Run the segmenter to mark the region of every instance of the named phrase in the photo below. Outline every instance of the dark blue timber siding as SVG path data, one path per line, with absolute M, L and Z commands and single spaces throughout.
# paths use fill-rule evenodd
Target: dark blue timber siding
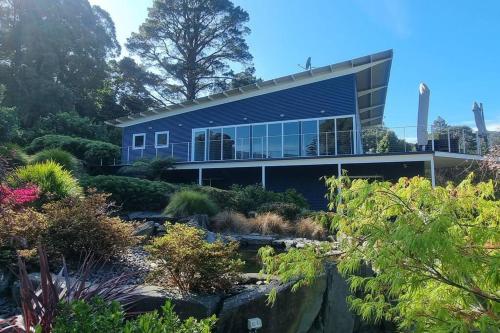
M 149 148 L 143 151 L 144 156 L 154 156 L 154 133 L 160 131 L 169 131 L 170 137 L 170 143 L 178 143 L 191 142 L 192 128 L 200 128 L 266 122 L 335 116 L 352 115 L 356 114 L 356 83 L 354 75 L 348 75 L 330 79 L 248 98 L 160 119 L 125 127 L 123 133 L 123 147 L 132 147 L 132 136 L 136 133 L 146 133 L 146 144 Z M 136 158 L 140 151 L 130 149 L 131 159 Z M 123 152 L 123 160 L 125 163 L 127 156 L 127 151 Z

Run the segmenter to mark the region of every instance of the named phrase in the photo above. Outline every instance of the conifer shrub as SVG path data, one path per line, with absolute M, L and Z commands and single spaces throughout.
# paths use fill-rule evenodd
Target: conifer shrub
M 197 228 L 182 224 L 167 225 L 167 232 L 165 236 L 154 239 L 151 245 L 145 248 L 159 264 L 158 268 L 152 272 L 150 279 L 154 282 L 166 286 L 176 286 L 182 293 L 195 292 L 207 292 L 228 291 L 238 279 L 244 263 L 239 259 L 237 251 L 239 244 L 235 242 L 225 243 L 220 240 L 210 243 L 204 240 L 205 232 Z
M 174 217 L 185 217 L 194 215 L 199 214 L 205 214 L 209 216 L 215 215 L 219 210 L 216 204 L 205 194 L 194 191 L 184 190 L 178 192 L 173 195 L 169 203 L 164 212 L 168 215 Z
M 46 161 L 53 161 L 57 163 L 62 166 L 65 170 L 70 171 L 76 171 L 78 164 L 77 159 L 70 153 L 61 149 L 57 148 L 52 148 L 54 149 L 49 149 L 43 150 L 37 153 L 32 157 L 31 164 L 42 163 Z
M 50 197 L 52 199 L 59 199 L 67 197 L 76 197 L 82 195 L 82 190 L 76 178 L 74 178 L 71 172 L 64 169 L 62 166 L 55 162 L 50 160 L 45 162 L 32 164 L 17 168 L 13 172 L 8 178 L 9 184 L 14 187 L 20 187 L 31 184 L 35 185 L 40 189 L 42 202 L 46 200 Z

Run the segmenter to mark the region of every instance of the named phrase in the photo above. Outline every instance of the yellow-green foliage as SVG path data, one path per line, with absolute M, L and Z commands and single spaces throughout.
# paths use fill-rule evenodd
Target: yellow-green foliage
M 234 242 L 226 244 L 220 240 L 210 243 L 204 240 L 205 233 L 197 228 L 181 224 L 171 225 L 167 224 L 167 235 L 154 239 L 151 245 L 145 247 L 154 259 L 158 260 L 159 266 L 157 270 L 152 273 L 151 277 L 153 281 L 162 285 L 178 287 L 182 293 L 193 292 L 205 292 L 226 291 L 230 289 L 239 276 L 243 263 L 237 256 L 238 243 Z
M 331 208 L 336 210 L 334 221 L 339 230 L 337 235 L 343 253 L 338 265 L 339 270 L 348 278 L 353 294 L 349 299 L 352 308 L 366 320 L 391 320 L 398 324 L 401 331 L 427 332 L 497 332 L 500 326 L 500 250 L 500 202 L 494 197 L 494 187 L 492 181 L 473 184 L 472 175 L 456 186 L 438 187 L 433 188 L 429 180 L 417 177 L 411 179 L 401 178 L 397 184 L 359 180 L 350 181 L 347 177 L 327 179 Z M 285 254 L 276 255 L 264 253 L 265 273 L 276 274 L 285 279 L 298 278 L 298 284 L 310 277 L 316 263 L 329 255 L 329 250 L 326 246 L 322 248 L 298 250 Z M 362 274 L 364 264 L 373 267 L 374 275 Z M 300 261 L 300 251 L 304 257 Z
M 188 190 L 183 190 L 174 194 L 171 199 L 170 202 L 165 209 L 165 213 L 171 216 L 176 217 L 185 217 L 197 214 L 205 214 L 209 216 L 215 215 L 219 210 L 216 204 L 206 194 L 194 191 Z
M 16 187 L 22 186 L 26 184 L 36 184 L 44 195 L 50 195 L 57 199 L 72 196 L 78 196 L 82 194 L 81 188 L 78 182 L 73 176 L 70 171 L 64 170 L 62 166 L 53 161 L 46 161 L 42 163 L 38 163 L 17 168 L 9 177 L 8 181 L 11 186 Z

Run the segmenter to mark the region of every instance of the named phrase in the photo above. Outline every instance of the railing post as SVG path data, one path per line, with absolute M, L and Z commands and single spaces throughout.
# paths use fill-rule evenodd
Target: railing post
M 450 135 L 450 131 L 448 127 L 447 131 L 448 147 L 448 152 L 451 152 L 451 146 Z
M 144 152 L 145 148 L 144 148 L 142 149 L 141 150 L 141 160 L 143 158 L 144 154 Z
M 403 135 L 404 149 L 405 154 L 406 152 L 406 127 L 403 127 Z
M 158 156 L 158 149 L 159 148 L 155 147 L 155 157 L 157 160 Z
M 174 156 L 174 144 L 172 144 L 171 147 L 171 158 L 175 157 Z
M 103 160 L 104 159 L 100 158 L 100 166 L 103 166 Z
M 191 143 L 188 143 L 187 148 L 188 146 L 187 153 L 187 161 L 191 161 L 191 156 L 190 151 Z
M 463 150 L 464 155 L 466 152 L 466 145 L 465 136 L 464 129 L 462 129 L 462 134 Z
M 476 134 L 476 138 L 477 150 L 477 154 L 480 155 L 481 155 L 480 142 L 479 137 L 479 133 L 477 130 Z
M 127 164 L 131 163 L 130 162 L 130 146 L 128 146 L 127 149 Z
M 431 141 L 432 151 L 435 151 L 435 147 L 434 132 L 432 127 L 431 130 L 431 139 L 432 137 Z

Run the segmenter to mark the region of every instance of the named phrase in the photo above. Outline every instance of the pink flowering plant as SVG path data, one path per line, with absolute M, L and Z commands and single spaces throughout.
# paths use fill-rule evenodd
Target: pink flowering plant
M 29 185 L 25 187 L 16 189 L 4 185 L 0 185 L 0 206 L 13 206 L 17 207 L 25 205 L 34 201 L 38 199 L 40 191 L 38 187 L 33 185 Z

